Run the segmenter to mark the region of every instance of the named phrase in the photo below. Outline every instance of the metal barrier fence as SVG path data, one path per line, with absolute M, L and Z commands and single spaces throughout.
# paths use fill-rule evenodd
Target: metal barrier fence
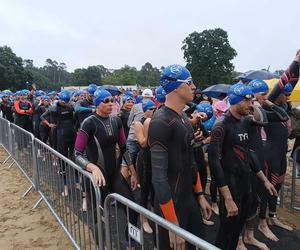
M 296 191 L 297 185 L 297 171 L 300 171 L 300 166 L 298 162 L 300 159 L 298 159 L 298 153 L 300 149 L 300 147 L 297 147 L 294 152 L 293 155 L 293 160 L 292 175 L 291 192 L 291 204 L 290 208 L 293 210 L 295 210 L 300 211 L 300 207 L 296 205 L 297 201 L 296 197 L 297 199 L 298 197 L 298 205 L 300 202 L 300 197 L 299 193 L 297 198 L 297 189 Z
M 118 194 L 113 193 L 107 196 L 104 202 L 104 211 L 105 227 L 106 245 L 108 250 L 115 249 L 121 249 L 121 243 L 128 244 L 129 248 L 135 245 L 135 242 L 141 245 L 141 249 L 159 249 L 158 232 L 159 227 L 161 227 L 184 239 L 186 243 L 189 243 L 197 249 L 210 250 L 219 249 L 206 241 L 199 238 L 185 230 L 171 223 L 159 216 L 128 199 Z M 146 239 L 143 229 L 143 218 L 147 218 L 153 225 L 154 231 L 156 232 L 154 246 L 151 242 L 151 239 Z M 140 218 L 140 229 L 130 221 L 130 213 L 137 212 Z M 125 215 L 123 219 L 123 225 L 120 225 L 121 211 L 119 211 L 121 207 L 124 212 L 125 210 Z M 119 232 L 121 226 L 124 230 L 125 234 Z M 115 230 L 113 230 L 113 224 L 115 224 Z M 114 217 L 119 219 L 114 221 Z M 176 244 L 173 249 L 177 249 Z M 127 239 L 133 239 L 133 241 Z
M 38 182 L 37 173 L 37 166 L 35 161 L 34 138 L 33 134 L 27 131 L 12 123 L 10 124 L 11 148 L 11 155 L 14 161 L 27 179 L 31 184 L 27 191 L 22 195 L 25 196 L 33 187 L 37 190 L 37 180 Z
M 8 153 L 10 155 L 5 159 L 4 163 L 10 158 L 11 150 L 11 139 L 10 135 L 11 135 L 10 127 L 10 123 L 9 121 L 5 119 L 0 117 L 0 127 L 1 131 L 0 136 L 0 142 Z
M 96 187 L 91 174 L 79 167 L 73 162 L 53 149 L 49 146 L 38 139 L 34 139 L 34 143 L 36 152 L 38 169 L 38 191 L 45 202 L 74 245 L 78 249 L 103 249 L 103 232 L 101 220 L 102 216 L 102 211 L 100 210 L 101 198 L 100 187 Z M 83 208 L 83 192 L 87 198 L 87 209 Z M 41 201 L 40 199 L 35 206 Z

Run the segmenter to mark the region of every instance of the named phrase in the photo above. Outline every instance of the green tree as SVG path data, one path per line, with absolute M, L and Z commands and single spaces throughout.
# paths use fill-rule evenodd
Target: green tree
M 136 85 L 137 81 L 138 73 L 137 68 L 126 65 L 120 69 L 115 70 L 109 75 L 105 78 L 103 79 L 103 83 L 111 85 Z
M 146 64 L 142 66 L 140 71 L 138 72 L 137 83 L 142 86 L 155 86 L 159 85 L 160 73 L 159 69 L 155 67 L 152 66 L 151 63 L 147 62 Z
M 7 46 L 2 46 L 4 47 L 0 47 L 0 87 L 1 89 L 5 89 L 10 88 L 8 89 L 14 90 L 22 88 L 26 88 L 26 81 L 31 81 L 32 77 L 29 72 L 26 71 L 23 66 L 23 61 L 21 57 L 16 56 L 16 55 L 12 50 L 11 48 Z
M 197 85 L 206 86 L 218 83 L 230 83 L 232 80 L 232 74 L 234 67 L 231 61 L 237 54 L 235 50 L 229 44 L 227 32 L 220 28 L 215 29 L 205 30 L 201 33 L 195 32 L 191 33 L 183 42 L 184 57 L 187 62 L 187 68 L 191 71 L 194 81 Z
M 98 66 L 89 66 L 87 69 L 83 68 L 79 69 L 75 69 L 73 74 L 72 75 L 72 84 L 76 85 L 85 86 L 91 83 L 94 83 L 98 85 L 102 85 L 102 81 L 105 77 L 109 76 L 110 73 L 108 69 L 101 65 L 96 65 Z

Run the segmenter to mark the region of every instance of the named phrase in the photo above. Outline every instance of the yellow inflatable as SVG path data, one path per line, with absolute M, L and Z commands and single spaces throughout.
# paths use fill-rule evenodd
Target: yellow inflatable
M 299 80 L 295 87 L 289 99 L 294 102 L 300 102 L 300 82 Z M 264 81 L 268 84 L 270 91 L 269 89 L 269 93 L 273 88 L 275 84 L 280 80 L 278 79 L 272 79 L 270 80 L 266 80 Z

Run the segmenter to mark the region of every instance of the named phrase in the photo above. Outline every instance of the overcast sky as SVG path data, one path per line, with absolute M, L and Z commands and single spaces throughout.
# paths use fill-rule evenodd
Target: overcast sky
M 150 0 L 146 1 L 140 0 L 86 0 L 82 1 L 56 0 L 47 1 L 43 0 L 0 0 L 0 46 L 7 45 L 11 47 L 16 54 L 24 59 L 33 59 L 36 66 L 43 66 L 46 58 L 66 63 L 69 71 L 82 67 L 101 64 L 108 68 L 116 69 L 126 64 L 140 68 L 146 61 L 157 67 L 174 63 L 186 65 L 183 58 L 182 41 L 193 31 L 201 32 L 205 29 L 222 28 L 228 32 L 230 44 L 239 53 L 233 62 L 237 71 L 266 68 L 270 65 L 271 70 L 286 68 L 294 57 L 296 50 L 300 48 L 300 0 L 294 0 L 204 0 L 178 0 L 166 1 Z

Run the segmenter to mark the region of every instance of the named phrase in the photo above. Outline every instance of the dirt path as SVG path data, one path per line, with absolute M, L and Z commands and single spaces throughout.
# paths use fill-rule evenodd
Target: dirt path
M 32 250 L 42 249 L 49 250 L 60 250 L 74 249 L 71 243 L 49 210 L 43 202 L 41 204 L 37 209 L 33 210 L 31 208 L 38 199 L 39 197 L 35 191 L 31 191 L 25 198 L 21 198 L 22 195 L 27 189 L 30 186 L 28 182 L 16 166 L 14 166 L 8 169 L 8 164 L 4 165 L 0 164 L 0 195 L 1 199 L 0 206 L 0 249 L 7 250 L 31 249 Z M 0 162 L 3 162 L 7 155 L 4 150 L 0 147 Z

